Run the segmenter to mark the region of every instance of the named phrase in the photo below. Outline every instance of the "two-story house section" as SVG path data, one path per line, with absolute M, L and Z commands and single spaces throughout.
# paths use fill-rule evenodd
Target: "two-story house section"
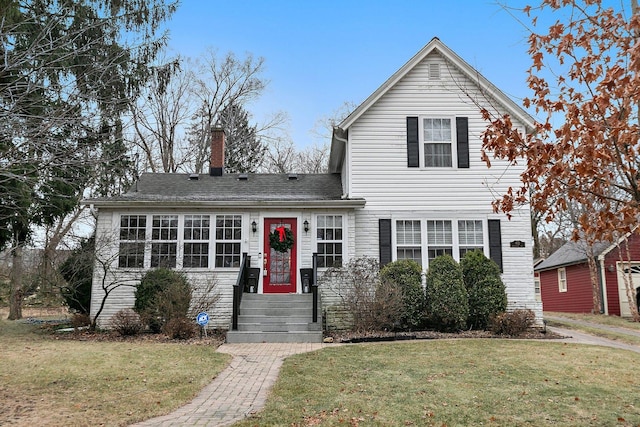
M 374 92 L 334 130 L 331 149 L 330 172 L 341 173 L 345 196 L 366 199 L 366 207 L 355 212 L 355 256 L 377 254 L 382 264 L 399 259 L 413 259 L 427 269 L 430 261 L 439 255 L 448 254 L 458 260 L 469 250 L 481 249 L 501 267 L 508 294 L 509 308 L 530 308 L 541 318 L 541 307 L 534 294 L 530 218 L 529 206 L 523 206 L 514 212 L 510 220 L 505 215 L 494 213 L 491 203 L 511 187 L 518 187 L 525 162 L 515 166 L 494 159 L 490 169 L 481 158 L 481 136 L 487 125 L 480 112 L 480 106 L 487 106 L 509 116 L 525 133 L 533 131 L 533 119 L 522 109 L 439 40 L 435 37 L 420 51 Z

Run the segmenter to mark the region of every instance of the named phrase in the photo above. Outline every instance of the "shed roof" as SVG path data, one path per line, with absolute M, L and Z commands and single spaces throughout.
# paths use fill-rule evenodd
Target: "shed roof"
M 535 271 L 540 271 L 558 268 L 571 265 L 579 264 L 587 262 L 587 242 L 582 240 L 580 241 L 570 241 L 566 243 L 542 262 L 535 267 Z M 598 256 L 607 250 L 611 246 L 611 242 L 595 242 L 593 249 L 594 255 Z

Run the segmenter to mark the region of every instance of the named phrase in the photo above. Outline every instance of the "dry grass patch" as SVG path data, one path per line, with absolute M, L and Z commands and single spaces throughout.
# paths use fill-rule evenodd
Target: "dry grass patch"
M 545 312 L 545 314 L 552 316 L 557 316 L 577 320 L 595 323 L 603 325 L 624 328 L 639 332 L 640 330 L 640 323 L 636 322 L 617 316 L 601 315 L 581 313 L 567 313 Z
M 640 345 L 640 338 L 637 334 L 640 330 L 640 323 L 635 322 L 615 316 L 563 313 L 547 313 L 550 315 L 560 316 L 564 318 L 571 319 L 566 321 L 558 320 L 548 320 L 548 325 L 553 326 L 557 326 L 582 331 L 586 333 L 601 337 L 618 341 L 633 345 Z M 605 328 L 612 327 L 623 329 L 622 332 Z M 575 321 L 589 322 L 594 325 L 576 323 Z M 637 333 L 633 336 L 631 333 Z M 630 333 L 626 333 L 627 329 Z M 603 328 L 599 327 L 600 324 Z
M 640 424 L 640 408 L 637 401 L 638 390 L 634 375 L 629 375 L 637 361 L 637 354 L 608 348 L 563 343 L 468 339 L 464 340 L 439 340 L 407 343 L 342 346 L 288 358 L 265 409 L 253 419 L 238 423 L 235 427 L 284 425 L 291 426 L 329 426 L 340 425 L 363 426 L 464 426 L 477 425 L 510 426 L 518 425 L 537 426 L 555 425 L 570 426 L 600 425 L 633 426 Z
M 119 426 L 167 413 L 188 402 L 224 368 L 230 360 L 230 356 L 215 352 L 215 346 L 131 341 L 118 342 L 58 340 L 50 335 L 39 333 L 36 326 L 0 320 L 0 425 L 31 426 L 92 426 L 96 425 Z

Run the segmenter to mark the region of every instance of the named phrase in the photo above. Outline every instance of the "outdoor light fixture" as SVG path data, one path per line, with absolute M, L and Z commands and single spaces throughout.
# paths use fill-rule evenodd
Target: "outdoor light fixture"
M 309 230 L 309 224 L 308 220 L 305 220 L 303 223 L 305 233 L 306 232 L 310 231 Z
M 254 220 L 251 225 L 252 225 L 252 231 L 255 233 L 257 230 L 257 224 L 255 220 Z

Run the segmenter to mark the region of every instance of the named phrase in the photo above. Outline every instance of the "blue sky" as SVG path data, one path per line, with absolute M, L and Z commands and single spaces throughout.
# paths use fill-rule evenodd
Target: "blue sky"
M 315 1 L 184 0 L 169 24 L 169 53 L 195 57 L 211 46 L 221 54 L 231 51 L 242 57 L 247 53 L 266 58 L 264 76 L 270 83 L 262 97 L 247 107 L 258 122 L 270 113 L 284 110 L 290 117 L 290 136 L 299 147 L 318 141 L 311 132 L 318 119 L 329 116 L 345 102 L 360 103 L 434 37 L 438 38 L 516 101 L 530 95 L 525 79 L 530 60 L 527 54 L 526 32 L 522 25 L 493 0 L 396 0 L 392 1 L 372 0 Z M 522 1 L 507 1 L 511 5 L 524 5 Z

